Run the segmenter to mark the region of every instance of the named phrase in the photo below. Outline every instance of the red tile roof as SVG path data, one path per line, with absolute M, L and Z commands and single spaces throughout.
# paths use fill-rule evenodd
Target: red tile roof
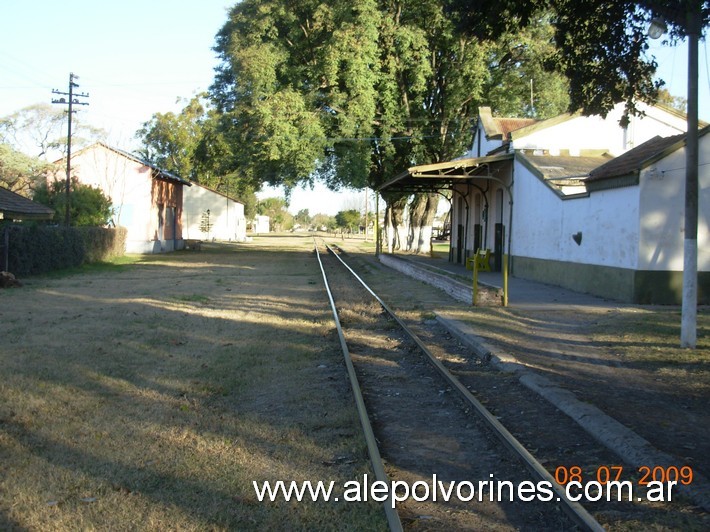
M 502 134 L 504 139 L 507 138 L 508 134 L 511 132 L 533 124 L 538 121 L 534 119 L 524 118 L 492 118 L 497 122 Z

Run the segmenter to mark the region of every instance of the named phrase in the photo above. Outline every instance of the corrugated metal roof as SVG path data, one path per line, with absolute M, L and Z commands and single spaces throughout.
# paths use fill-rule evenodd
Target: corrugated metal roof
M 498 124 L 498 126 L 503 136 L 503 138 L 507 138 L 508 134 L 521 128 L 529 126 L 538 122 L 538 120 L 526 118 L 493 118 Z
M 155 173 L 154 177 L 161 178 L 178 182 L 184 185 L 191 186 L 191 182 L 177 175 L 162 169 L 158 167 L 154 164 L 131 153 L 121 149 L 111 146 L 102 142 L 97 142 L 72 154 L 72 158 L 87 150 L 94 148 L 96 146 L 100 146 L 119 154 L 142 165 L 152 169 Z M 59 163 L 61 159 L 54 162 Z
M 592 170 L 612 160 L 612 156 L 606 152 L 590 153 L 583 152 L 579 155 L 570 155 L 568 151 L 563 151 L 558 154 L 553 155 L 548 152 L 539 153 L 534 151 L 519 150 L 518 153 L 526 158 L 538 171 L 543 178 L 557 180 L 566 178 L 569 179 L 577 179 L 586 178 Z

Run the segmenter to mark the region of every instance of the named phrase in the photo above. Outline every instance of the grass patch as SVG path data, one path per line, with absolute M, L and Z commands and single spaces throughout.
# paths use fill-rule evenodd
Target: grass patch
M 439 241 L 433 241 L 432 250 L 432 256 L 441 259 L 448 259 L 450 247 L 450 242 L 446 241 L 443 242 Z
M 339 485 L 368 473 L 368 461 L 332 322 L 320 285 L 307 284 L 317 266 L 306 242 L 274 238 L 254 246 L 225 245 L 216 252 L 170 254 L 92 271 L 90 283 L 78 272 L 70 279 L 60 276 L 7 293 L 13 303 L 0 310 L 0 362 L 4 372 L 0 389 L 0 529 L 61 530 L 96 529 L 198 530 L 289 529 L 386 529 L 380 504 L 257 502 L 251 482 L 270 480 L 333 480 Z
M 144 256 L 132 254 L 111 259 L 107 261 L 85 264 L 81 266 L 57 270 L 32 277 L 43 279 L 59 279 L 74 275 L 87 274 L 117 273 L 125 270 L 126 268 L 137 264 L 143 260 Z
M 651 309 L 637 308 L 625 308 L 617 309 L 597 321 L 592 330 L 592 336 L 595 341 L 612 349 L 626 361 L 646 365 L 650 370 L 660 366 L 697 365 L 698 369 L 710 370 L 710 312 L 706 307 L 698 310 L 697 327 L 697 350 L 680 348 L 680 331 L 681 315 L 679 309 L 656 307 Z

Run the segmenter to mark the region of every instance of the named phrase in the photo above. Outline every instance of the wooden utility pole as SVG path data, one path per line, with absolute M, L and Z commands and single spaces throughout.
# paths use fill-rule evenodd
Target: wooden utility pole
M 74 89 L 80 86 L 74 81 L 80 78 L 70 72 L 69 79 L 69 85 L 68 92 L 63 92 L 53 89 L 51 93 L 63 96 L 67 96 L 68 98 L 61 97 L 57 99 L 52 99 L 52 104 L 57 104 L 68 105 L 68 122 L 67 145 L 66 182 L 66 188 L 65 225 L 70 226 L 70 196 L 71 174 L 71 151 L 72 123 L 73 105 L 88 105 L 88 102 L 79 101 L 79 98 L 89 98 L 89 93 L 74 93 Z

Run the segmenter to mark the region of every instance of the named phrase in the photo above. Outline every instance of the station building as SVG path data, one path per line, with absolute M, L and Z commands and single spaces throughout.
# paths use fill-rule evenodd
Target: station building
M 619 126 L 624 104 L 619 104 L 606 117 L 565 114 L 545 121 L 493 117 L 490 108 L 480 108 L 471 150 L 460 159 L 411 167 L 379 188 L 416 193 L 447 190 L 451 193 L 451 241 L 449 261 L 462 264 L 478 250 L 488 250 L 492 269 L 500 270 L 505 259 L 512 275 L 626 302 L 643 303 L 680 303 L 682 295 L 686 115 L 662 106 L 640 106 L 643 115 L 631 117 L 627 127 Z M 699 131 L 698 301 L 707 304 L 710 300 L 710 138 L 708 126 Z

